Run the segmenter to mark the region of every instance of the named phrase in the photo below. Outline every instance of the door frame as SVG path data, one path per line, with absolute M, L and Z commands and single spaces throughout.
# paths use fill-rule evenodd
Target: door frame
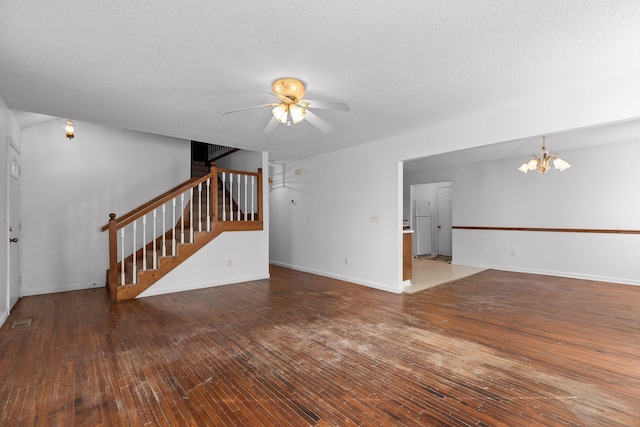
M 436 188 L 436 228 L 436 255 L 452 256 L 453 252 L 452 228 L 453 206 L 453 202 L 452 198 L 453 186 L 441 186 Z M 442 234 L 443 230 L 441 226 L 442 222 L 442 210 L 440 194 L 446 188 L 449 192 L 449 201 L 448 212 L 449 214 L 447 218 L 449 226 L 448 231 L 448 242 L 451 249 L 451 254 L 443 254 L 441 244 Z
M 437 219 L 437 188 L 451 188 L 453 192 L 454 181 L 450 180 L 448 181 L 443 181 L 419 183 L 409 185 L 409 204 L 408 202 L 409 222 L 410 228 L 415 230 L 414 209 L 415 200 L 420 199 L 431 201 L 431 204 L 435 212 L 432 215 L 432 253 L 437 255 L 439 250 L 438 246 Z M 413 255 L 415 258 L 416 250 L 416 242 L 414 237 L 413 248 Z M 452 202 L 451 209 L 452 217 L 454 207 Z M 452 251 L 453 253 L 453 240 L 451 243 Z
M 21 206 L 20 202 L 21 192 L 20 184 L 21 166 L 20 157 L 21 151 L 10 136 L 8 136 L 7 153 L 7 198 L 8 202 L 7 213 L 7 233 L 9 238 L 14 237 L 21 239 Z M 10 312 L 21 296 L 22 291 L 21 286 L 21 275 L 22 271 L 21 252 L 21 242 L 18 243 L 18 247 L 13 250 L 12 245 L 9 240 L 4 244 L 7 244 L 7 305 Z M 12 292 L 12 282 L 17 275 L 17 295 Z M 16 181 L 17 185 L 17 194 L 13 194 L 12 187 Z M 18 257 L 15 266 L 16 271 L 14 271 L 14 261 L 13 257 Z M 18 227 L 15 231 L 11 231 L 12 224 Z M 16 159 L 15 167 L 13 160 Z

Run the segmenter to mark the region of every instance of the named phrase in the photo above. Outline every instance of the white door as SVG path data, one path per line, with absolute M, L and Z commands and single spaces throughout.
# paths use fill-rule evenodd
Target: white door
M 20 231 L 21 227 L 20 218 L 20 156 L 13 146 L 9 145 L 8 157 L 9 167 L 9 260 L 9 294 L 10 310 L 14 306 L 20 297 L 21 272 L 20 265 Z
M 452 256 L 452 201 L 451 197 L 452 191 L 452 187 L 442 187 L 437 189 L 437 240 L 438 244 L 437 251 L 437 255 Z

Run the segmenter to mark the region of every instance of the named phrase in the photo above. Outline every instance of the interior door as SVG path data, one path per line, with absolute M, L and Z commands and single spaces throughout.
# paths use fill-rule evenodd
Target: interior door
M 9 143 L 8 159 L 9 165 L 9 265 L 9 296 L 10 310 L 14 306 L 20 297 L 21 273 L 20 252 L 20 233 L 21 229 L 20 214 L 20 175 L 21 171 L 20 164 L 20 156 L 13 145 Z
M 437 255 L 452 256 L 452 187 L 439 187 L 437 190 L 437 240 L 438 244 L 437 251 Z

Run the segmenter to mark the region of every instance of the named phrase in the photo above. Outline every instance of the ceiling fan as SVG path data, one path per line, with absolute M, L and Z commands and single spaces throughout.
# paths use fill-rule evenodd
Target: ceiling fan
M 263 133 L 270 133 L 274 131 L 280 123 L 289 125 L 298 123 L 305 119 L 313 125 L 323 132 L 330 132 L 333 128 L 331 125 L 313 113 L 310 109 L 327 109 L 343 111 L 350 111 L 350 107 L 346 103 L 329 101 L 315 101 L 303 99 L 305 92 L 305 86 L 303 82 L 294 78 L 282 78 L 274 81 L 272 85 L 272 92 L 266 92 L 275 96 L 280 101 L 272 103 L 248 107 L 230 111 L 223 112 L 222 115 L 256 108 L 269 107 L 273 107 L 272 111 L 273 116 L 263 131 Z

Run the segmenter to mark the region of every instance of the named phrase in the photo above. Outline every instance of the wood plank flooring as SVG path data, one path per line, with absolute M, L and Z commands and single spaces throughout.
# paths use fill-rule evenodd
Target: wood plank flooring
M 0 426 L 139 426 L 389 426 L 640 426 L 640 287 L 488 270 L 469 277 L 411 295 L 397 295 L 273 266 L 271 279 L 110 304 L 106 291 L 97 289 L 22 298 L 0 332 Z M 11 329 L 13 322 L 32 318 L 32 325 Z

